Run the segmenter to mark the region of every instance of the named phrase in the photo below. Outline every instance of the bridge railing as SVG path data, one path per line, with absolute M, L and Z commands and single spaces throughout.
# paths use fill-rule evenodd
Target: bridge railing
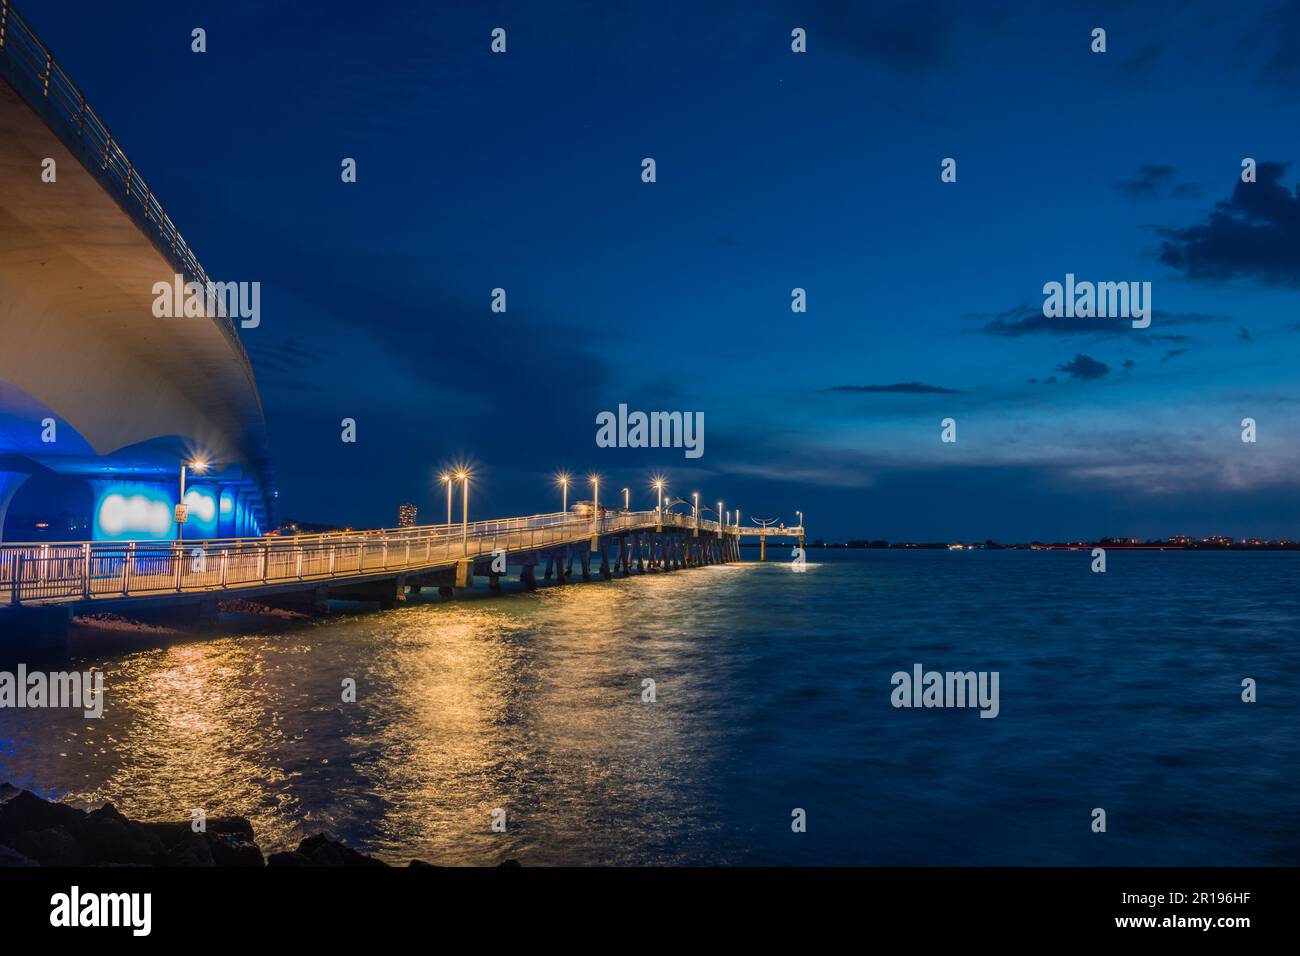
M 456 524 L 313 535 L 160 542 L 78 542 L 0 545 L 0 603 L 82 600 L 232 589 L 306 581 L 325 580 L 431 568 L 467 559 L 480 560 L 498 551 L 514 552 L 579 541 L 590 537 L 663 526 L 689 529 L 697 526 L 690 514 L 609 511 L 595 516 L 561 513 Z M 718 522 L 702 520 L 697 524 L 701 531 L 718 531 Z

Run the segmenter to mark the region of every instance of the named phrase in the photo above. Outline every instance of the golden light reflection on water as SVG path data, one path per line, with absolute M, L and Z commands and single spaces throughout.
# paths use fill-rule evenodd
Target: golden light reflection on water
M 15 736 L 32 738 L 20 761 L 34 782 L 84 806 L 109 801 L 136 819 L 188 819 L 191 809 L 250 818 L 264 850 L 282 849 L 321 829 L 395 862 L 417 857 L 444 863 L 491 863 L 514 855 L 530 862 L 628 862 L 628 844 L 654 842 L 654 832 L 682 829 L 706 772 L 696 765 L 709 730 L 691 724 L 687 700 L 707 683 L 707 669 L 681 663 L 692 636 L 680 633 L 681 602 L 706 598 L 725 568 L 446 604 L 430 603 L 288 627 L 277 633 L 213 639 L 106 659 L 106 705 L 103 719 L 91 722 L 59 712 L 24 713 Z M 653 705 L 640 700 L 645 676 L 673 692 Z M 491 832 L 493 809 L 506 810 L 506 834 Z M 343 679 L 356 680 L 357 702 L 342 702 Z M 641 831 L 643 840 L 620 841 L 630 831 Z M 692 734 L 692 748 L 681 747 L 682 734 Z

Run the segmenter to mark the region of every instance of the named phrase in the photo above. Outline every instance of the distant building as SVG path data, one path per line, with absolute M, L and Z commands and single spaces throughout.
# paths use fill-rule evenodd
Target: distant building
M 415 526 L 417 522 L 417 507 L 413 504 L 409 503 L 405 503 L 399 506 L 398 513 L 398 527 L 408 527 Z

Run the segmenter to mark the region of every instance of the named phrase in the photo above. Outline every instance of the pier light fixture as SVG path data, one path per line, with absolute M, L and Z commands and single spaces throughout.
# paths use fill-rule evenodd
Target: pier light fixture
M 466 469 L 462 468 L 457 471 L 453 477 L 460 481 L 462 486 L 462 504 L 463 508 L 462 515 L 462 536 L 467 554 L 468 528 L 468 483 L 471 476 L 470 472 Z
M 721 532 L 723 528 L 723 501 L 717 501 L 717 517 L 719 524 L 719 531 Z
M 630 511 L 630 489 L 625 486 L 622 490 L 625 499 L 624 510 L 626 511 Z
M 180 465 L 179 480 L 179 493 L 178 504 L 175 515 L 178 541 L 183 539 L 184 522 L 182 518 L 185 506 L 187 468 L 198 474 L 204 474 L 210 466 L 210 462 L 204 457 L 200 455 L 187 461 L 183 460 Z
M 447 485 L 447 524 L 450 526 L 452 522 L 452 499 L 453 493 L 452 478 L 452 474 L 448 472 L 444 472 L 439 479 Z
M 657 509 L 659 513 L 662 513 L 663 507 L 663 490 L 665 482 L 664 478 L 657 476 L 652 480 L 652 485 L 658 493 L 658 504 Z
M 800 511 L 795 511 L 798 516 L 798 526 L 801 527 L 803 526 L 803 513 Z
M 567 513 L 567 495 L 569 483 L 572 476 L 566 472 L 561 472 L 556 475 L 555 480 L 562 490 L 562 513 Z
M 597 474 L 592 474 L 587 477 L 593 489 L 593 503 L 592 507 L 593 515 L 593 521 L 599 521 L 599 492 L 600 476 Z
M 697 534 L 698 534 L 700 520 L 699 501 L 699 492 L 692 492 L 693 506 L 694 527 Z

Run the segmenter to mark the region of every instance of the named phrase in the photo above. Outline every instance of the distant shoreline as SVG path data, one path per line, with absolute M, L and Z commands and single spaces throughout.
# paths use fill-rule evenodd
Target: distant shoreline
M 1102 539 L 1094 542 L 1057 542 L 1003 543 L 990 541 L 980 542 L 898 542 L 878 541 L 866 542 L 852 541 L 843 543 L 814 541 L 804 543 L 805 549 L 846 550 L 892 550 L 896 551 L 927 550 L 1090 550 L 1097 548 L 1110 550 L 1183 551 L 1239 552 L 1244 551 L 1300 551 L 1300 541 L 1244 541 L 1240 542 L 1208 541 L 1177 542 L 1171 541 L 1149 541 L 1141 542 L 1111 539 Z M 760 548 L 759 542 L 742 542 L 742 548 Z

